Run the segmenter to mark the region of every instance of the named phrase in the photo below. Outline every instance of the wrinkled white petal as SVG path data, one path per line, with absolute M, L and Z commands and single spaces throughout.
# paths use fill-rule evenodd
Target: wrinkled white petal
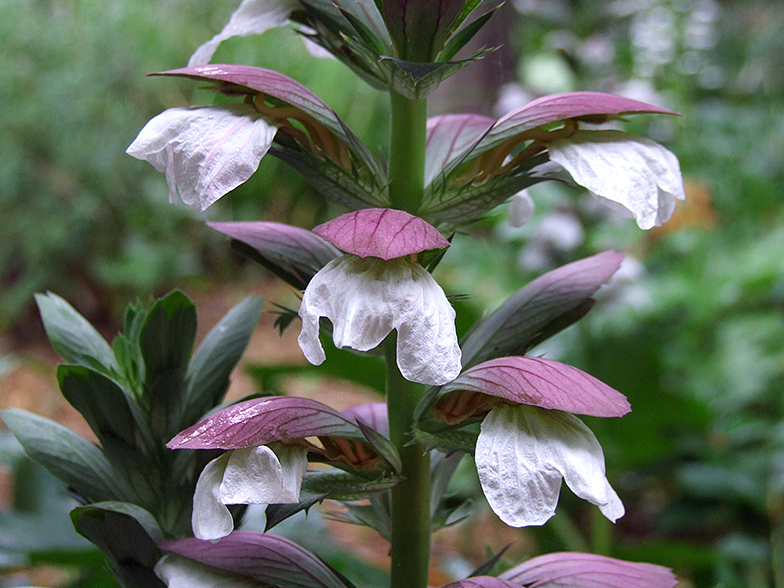
M 623 505 L 617 495 L 606 480 L 604 458 L 600 445 L 590 430 L 578 419 L 571 414 L 528 406 L 497 406 L 491 410 L 483 422 L 476 447 L 476 465 L 483 491 L 493 511 L 507 524 L 514 527 L 541 525 L 554 515 L 563 478 L 576 495 L 600 507 L 601 512 L 614 522 L 624 513 Z
M 196 485 L 193 501 L 192 526 L 194 536 L 200 539 L 211 540 L 218 539 L 231 533 L 233 529 L 233 520 L 230 512 L 220 498 L 220 488 L 224 473 L 230 457 L 230 453 L 226 453 L 208 463 L 202 471 Z
M 176 203 L 178 190 L 184 204 L 198 206 L 203 211 L 222 196 L 247 180 L 256 170 L 262 157 L 267 153 L 277 130 L 260 116 L 251 105 L 236 104 L 216 107 L 172 108 L 150 120 L 127 150 L 128 155 L 150 162 L 159 172 L 164 172 L 169 186 L 170 202 Z
M 535 205 L 531 197 L 525 189 L 512 196 L 509 200 L 509 209 L 508 214 L 509 224 L 513 227 L 517 228 L 521 227 L 530 220 L 535 210 Z
M 220 572 L 213 568 L 201 564 L 193 560 L 173 554 L 168 554 L 161 558 L 154 567 L 155 574 L 170 588 L 260 588 L 261 584 L 249 578 Z
M 307 468 L 306 448 L 299 446 L 287 447 L 280 445 L 275 452 L 267 446 L 245 448 L 233 450 L 225 470 L 220 488 L 220 500 L 225 504 L 270 504 L 295 503 L 299 501 L 299 494 L 302 478 Z
M 455 313 L 442 290 L 429 273 L 419 265 L 399 258 L 386 261 L 372 257 L 362 258 L 352 255 L 344 255 L 331 261 L 313 277 L 305 291 L 299 313 L 303 323 L 298 342 L 308 361 L 317 365 L 324 361 L 325 355 L 319 339 L 319 317 L 327 317 L 332 323 L 334 344 L 338 347 L 348 347 L 360 351 L 367 351 L 377 347 L 393 329 L 397 329 L 397 362 L 402 375 L 410 381 L 434 385 L 444 384 L 457 377 L 461 369 L 461 355 L 454 324 Z
M 292 10 L 299 5 L 295 0 L 243 0 L 221 32 L 199 47 L 190 58 L 188 66 L 198 66 L 208 64 L 218 47 L 223 41 L 235 36 L 245 36 L 262 33 L 273 28 L 285 25 L 288 21 Z
M 671 217 L 676 201 L 685 199 L 681 174 L 677 157 L 667 149 L 650 139 L 631 136 L 619 131 L 582 131 L 567 139 L 556 141 L 548 146 L 550 159 L 565 168 L 577 183 L 583 186 L 599 197 L 621 205 L 632 214 L 641 228 L 646 229 L 661 225 Z

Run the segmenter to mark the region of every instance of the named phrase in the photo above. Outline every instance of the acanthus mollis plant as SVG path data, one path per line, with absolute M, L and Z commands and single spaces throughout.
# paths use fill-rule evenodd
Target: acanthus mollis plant
M 50 343 L 66 362 L 57 368 L 57 379 L 63 396 L 86 420 L 98 443 L 93 443 L 54 421 L 14 408 L 2 411 L 2 420 L 30 456 L 63 481 L 80 505 L 70 513 L 75 529 L 102 549 L 121 585 L 131 588 L 163 586 L 152 570 L 163 555 L 157 543 L 167 538 L 191 537 L 192 499 L 200 474 L 215 453 L 194 451 L 170 452 L 164 445 L 177 431 L 191 425 L 219 406 L 228 388 L 230 375 L 242 356 L 261 313 L 262 299 L 248 298 L 229 311 L 196 347 L 197 317 L 195 306 L 183 292 L 175 291 L 147 305 L 133 303 L 126 309 L 124 333 L 117 335 L 110 346 L 92 325 L 64 300 L 53 293 L 37 296 L 38 305 Z M 234 514 L 241 517 L 241 506 Z
M 574 367 L 526 355 L 538 344 L 582 318 L 593 306 L 592 296 L 618 269 L 623 255 L 607 252 L 564 266 L 529 283 L 457 341 L 454 309 L 431 273 L 448 251 L 451 235 L 527 187 L 548 180 L 580 186 L 625 210 L 644 230 L 667 221 L 683 191 L 677 158 L 658 143 L 600 125 L 636 114 L 674 114 L 664 108 L 609 94 L 581 92 L 541 97 L 496 120 L 468 113 L 427 118 L 427 96 L 441 81 L 485 54 L 484 50 L 460 61 L 454 58 L 494 12 L 478 0 L 244 0 L 225 29 L 197 51 L 188 67 L 159 74 L 195 79 L 238 101 L 228 105 L 170 109 L 148 123 L 127 151 L 166 173 L 171 199 L 206 208 L 252 175 L 265 154 L 276 156 L 297 169 L 324 197 L 347 211 L 312 230 L 267 222 L 211 223 L 213 228 L 233 238 L 237 246 L 302 292 L 300 345 L 307 360 L 317 365 L 326 360 L 322 339 L 331 338 L 334 345 L 385 357 L 387 372 L 386 403 L 341 414 L 315 401 L 285 398 L 251 400 L 228 407 L 173 437 L 167 447 L 226 451 L 203 468 L 194 497 L 193 538 L 160 544 L 169 553 L 155 569 L 170 586 L 254 585 L 297 586 L 350 586 L 350 582 L 298 547 L 272 535 L 237 531 L 228 504 L 267 504 L 267 526 L 328 497 L 348 503 L 347 520 L 372 526 L 390 542 L 392 588 L 425 588 L 432 531 L 466 514 L 441 500 L 460 455 L 474 455 L 484 495 L 499 517 L 512 526 L 541 525 L 554 514 L 562 480 L 613 522 L 625 512 L 620 498 L 607 480 L 601 446 L 577 415 L 619 417 L 631 410 L 623 395 Z M 208 64 L 219 42 L 231 36 L 252 34 L 290 23 L 319 54 L 330 53 L 375 87 L 390 92 L 391 138 L 388 152 L 378 157 L 309 89 L 277 72 L 250 66 Z M 607 586 L 672 587 L 677 582 L 667 569 L 584 554 L 553 554 L 525 562 L 502 577 L 480 576 L 462 580 L 455 586 Z M 325 462 L 327 469 L 308 470 L 309 462 Z

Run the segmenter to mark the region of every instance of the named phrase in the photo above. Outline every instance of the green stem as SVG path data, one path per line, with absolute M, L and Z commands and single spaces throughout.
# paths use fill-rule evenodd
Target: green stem
M 394 486 L 391 492 L 391 588 L 427 588 L 430 546 L 430 455 L 422 444 L 409 444 L 414 411 L 422 392 L 422 386 L 403 379 L 396 362 L 396 338 L 394 330 L 386 341 L 387 377 L 387 402 L 391 439 L 401 456 L 403 481 Z
M 410 100 L 391 90 L 391 111 L 392 117 L 389 174 L 389 198 L 391 208 L 407 211 L 412 214 L 417 214 L 421 206 L 424 188 L 425 153 L 426 140 L 427 100 Z

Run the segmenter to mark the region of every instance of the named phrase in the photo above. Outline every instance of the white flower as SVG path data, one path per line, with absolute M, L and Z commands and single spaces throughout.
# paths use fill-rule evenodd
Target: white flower
M 264 504 L 295 503 L 299 501 L 299 494 L 302 478 L 307 468 L 306 448 L 299 446 L 280 446 L 274 451 L 267 446 L 253 447 L 232 450 L 206 464 L 197 482 L 193 502 L 192 524 L 194 535 L 201 539 L 217 539 L 229 534 L 233 529 L 233 520 L 226 504 Z
M 209 41 L 200 46 L 189 60 L 188 67 L 208 64 L 217 48 L 223 41 L 235 36 L 246 36 L 254 34 L 260 34 L 268 30 L 285 25 L 288 21 L 291 11 L 299 6 L 295 0 L 244 0 L 231 16 L 229 21 L 222 30 Z
M 632 215 L 643 230 L 664 224 L 672 216 L 676 201 L 685 199 L 679 163 L 675 155 L 659 144 L 647 138 L 634 137 L 619 131 L 582 131 L 568 138 L 554 142 L 548 146 L 550 160 L 564 167 L 576 182 L 601 198 L 620 205 Z
M 278 129 L 265 121 L 251 105 L 235 104 L 218 107 L 175 108 L 167 110 L 149 121 L 126 151 L 130 156 L 148 161 L 160 172 L 165 172 L 168 185 L 170 201 L 176 204 L 178 191 L 184 204 L 199 206 L 202 211 L 224 195 L 248 179 L 256 170 L 262 157 L 266 154 Z
M 523 190 L 513 195 L 509 200 L 509 208 L 508 215 L 509 223 L 512 227 L 517 228 L 521 227 L 530 220 L 535 210 L 535 205 L 527 190 Z
M 262 583 L 246 577 L 222 572 L 215 568 L 201 564 L 188 558 L 172 554 L 167 554 L 156 563 L 154 570 L 155 574 L 170 588 L 261 588 Z
M 555 512 L 562 478 L 576 495 L 598 506 L 603 514 L 613 522 L 624 514 L 624 507 L 605 477 L 604 457 L 600 445 L 590 430 L 576 417 L 568 413 L 529 406 L 511 406 L 501 405 L 493 408 L 482 423 L 476 447 L 476 465 L 483 491 L 493 511 L 507 524 L 514 527 L 544 524 Z
M 455 329 L 455 313 L 441 288 L 424 268 L 403 258 L 395 258 L 387 261 L 374 257 L 361 258 L 355 255 L 347 254 L 332 260 L 312 278 L 305 291 L 299 312 L 302 322 L 299 344 L 307 359 L 317 366 L 326 358 L 319 339 L 319 319 L 326 316 L 332 323 L 334 344 L 338 347 L 348 347 L 360 351 L 368 351 L 378 346 L 393 329 L 397 329 L 397 364 L 403 376 L 410 381 L 435 385 L 445 384 L 455 378 L 461 370 L 461 354 Z

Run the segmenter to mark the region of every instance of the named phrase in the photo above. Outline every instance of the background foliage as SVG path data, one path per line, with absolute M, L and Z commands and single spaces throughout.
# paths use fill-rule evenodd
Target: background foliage
M 560 515 L 544 528 L 525 532 L 535 549 L 581 548 L 670 565 L 692 586 L 762 587 L 784 582 L 784 389 L 784 232 L 781 191 L 784 172 L 784 14 L 775 1 L 647 0 L 598 3 L 587 0 L 519 0 L 507 3 L 495 17 L 504 48 L 476 67 L 476 78 L 456 77 L 441 105 L 462 105 L 468 79 L 491 79 L 505 83 L 496 97 L 484 86 L 473 108 L 498 115 L 538 94 L 581 89 L 620 92 L 678 110 L 683 118 L 631 121 L 641 132 L 667 145 L 681 160 L 689 198 L 666 227 L 643 235 L 631 221 L 620 221 L 582 195 L 547 185 L 532 192 L 538 207 L 533 220 L 520 230 L 508 227 L 503 206 L 471 229 L 484 246 L 458 236 L 438 275 L 451 293 L 469 295 L 458 304 L 468 315 L 493 305 L 544 270 L 610 247 L 626 251 L 630 259 L 596 311 L 538 352 L 576 364 L 628 395 L 636 411 L 621 420 L 589 423 L 604 446 L 611 478 L 630 512 L 614 529 L 565 497 Z M 192 51 L 222 26 L 235 3 L 166 1 L 6 0 L 0 4 L 0 129 L 0 327 L 13 339 L 40 328 L 32 310 L 32 293 L 52 288 L 94 321 L 116 322 L 126 301 L 191 281 L 226 281 L 240 277 L 241 264 L 190 208 L 168 205 L 164 180 L 149 166 L 123 153 L 148 118 L 171 106 L 214 100 L 191 83 L 143 78 L 143 73 L 183 66 Z M 314 89 L 373 149 L 386 143 L 385 102 L 336 63 L 311 58 L 290 32 L 273 31 L 260 38 L 225 42 L 214 60 L 260 65 L 281 71 Z M 52 513 L 68 511 L 67 497 L 4 439 L 5 462 L 17 472 L 18 500 L 0 518 L 4 567 L 40 561 L 93 563 L 85 544 L 66 532 L 50 532 L 45 550 L 19 535 L 19 512 L 59 521 Z M 305 226 L 328 215 L 323 202 L 282 165 L 266 158 L 259 174 L 210 211 L 209 218 L 284 220 Z M 97 586 L 111 581 L 98 565 L 87 565 L 78 581 Z M 265 386 L 290 367 L 256 369 Z M 2 359 L 0 373 L 14 368 L 10 360 Z

